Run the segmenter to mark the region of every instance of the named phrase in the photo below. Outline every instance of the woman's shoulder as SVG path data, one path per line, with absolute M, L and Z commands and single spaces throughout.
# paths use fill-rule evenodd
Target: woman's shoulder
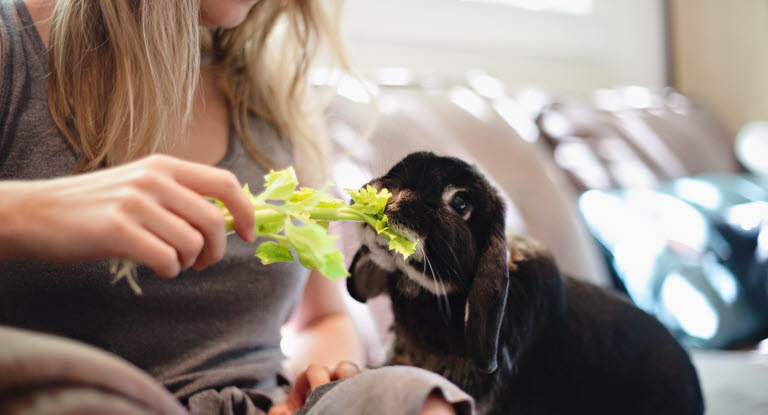
M 0 177 L 7 178 L 28 179 L 57 176 L 71 171 L 75 164 L 74 156 L 63 137 L 55 130 L 55 124 L 50 113 L 47 96 L 47 52 L 37 28 L 34 24 L 35 20 L 21 0 L 0 0 L 0 42 L 2 46 L 0 68 Z
M 47 49 L 44 43 L 44 38 L 47 34 L 50 11 L 39 6 L 27 6 L 25 2 L 20 0 L 0 0 L 0 65 L 3 69 L 1 76 L 9 76 L 9 70 L 16 70 L 16 66 L 21 65 L 27 67 L 37 75 L 45 76 L 47 65 Z M 15 67 L 9 69 L 8 65 Z
M 6 3 L 0 0 L 0 85 L 2 85 L 3 79 L 2 69 L 3 61 L 3 55 L 6 51 L 4 43 L 6 40 L 5 32 L 7 29 L 6 19 L 5 14 L 2 10 L 6 7 Z

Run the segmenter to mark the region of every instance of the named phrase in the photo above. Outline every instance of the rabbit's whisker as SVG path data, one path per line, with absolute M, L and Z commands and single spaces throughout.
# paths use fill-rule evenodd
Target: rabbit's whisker
M 435 285 L 435 294 L 437 301 L 438 310 L 445 324 L 449 327 L 451 319 L 451 311 L 446 289 L 442 280 L 435 271 L 423 247 L 421 247 L 424 260 L 425 272 L 427 266 L 428 266 L 433 277 L 433 282 Z
M 450 322 L 452 317 L 452 315 L 449 298 L 447 294 L 445 286 L 441 278 L 438 282 L 440 287 L 441 293 L 438 298 L 442 297 L 443 299 L 442 304 L 445 308 L 444 321 L 446 325 L 450 326 Z
M 445 267 L 451 272 L 453 277 L 455 277 L 456 281 L 460 281 L 461 277 L 459 271 L 457 262 L 457 258 L 460 258 L 456 254 L 454 248 L 445 237 L 444 235 L 439 233 L 435 234 L 440 238 L 442 245 L 448 248 L 448 253 L 451 254 L 440 258 L 441 262 L 447 264 L 451 264 L 451 266 Z

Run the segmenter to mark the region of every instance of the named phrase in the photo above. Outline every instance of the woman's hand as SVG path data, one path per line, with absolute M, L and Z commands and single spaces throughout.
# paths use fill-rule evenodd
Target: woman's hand
M 274 406 L 269 410 L 268 415 L 290 415 L 304 405 L 309 394 L 314 391 L 317 387 L 337 380 L 350 378 L 361 372 L 356 364 L 344 361 L 339 363 L 332 372 L 327 366 L 314 364 L 309 367 L 298 375 L 287 399 L 283 402 Z
M 0 182 L 0 220 L 3 225 L 0 231 L 0 260 L 31 257 L 51 262 L 76 262 L 105 257 L 117 257 L 131 259 L 150 267 L 161 277 L 170 278 L 190 267 L 199 270 L 221 259 L 225 253 L 226 241 L 224 218 L 221 210 L 202 196 L 210 196 L 221 200 L 233 215 L 235 231 L 246 241 L 253 241 L 255 237 L 253 208 L 233 173 L 219 168 L 185 161 L 167 156 L 154 155 L 124 165 L 84 174 L 49 180 L 32 181 Z

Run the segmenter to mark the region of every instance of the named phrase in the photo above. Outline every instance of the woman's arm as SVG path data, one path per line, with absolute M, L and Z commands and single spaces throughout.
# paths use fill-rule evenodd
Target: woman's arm
M 364 346 L 351 317 L 347 311 L 342 298 L 340 285 L 313 271 L 311 273 L 299 306 L 287 327 L 295 333 L 294 341 L 295 351 L 288 361 L 288 372 L 295 376 L 312 364 L 322 365 L 332 369 L 341 361 L 347 361 L 362 366 L 365 362 Z
M 316 271 L 312 271 L 298 307 L 287 327 L 294 332 L 292 348 L 286 368 L 295 380 L 292 388 L 286 400 L 272 407 L 268 415 L 290 415 L 304 405 L 307 395 L 317 387 L 335 380 L 348 378 L 357 374 L 365 356 L 363 345 L 352 320 L 348 313 L 342 299 L 339 285 L 329 280 Z
M 30 181 L 0 181 L 0 260 L 34 258 L 50 262 L 68 263 L 107 257 L 129 258 L 149 266 L 161 277 L 173 277 L 186 268 L 200 269 L 220 259 L 225 251 L 226 241 L 224 218 L 220 210 L 201 195 L 210 196 L 223 201 L 233 214 L 236 230 L 243 239 L 251 241 L 255 239 L 253 208 L 232 173 L 218 168 L 184 161 L 166 156 L 151 156 L 131 163 L 90 173 L 54 179 Z

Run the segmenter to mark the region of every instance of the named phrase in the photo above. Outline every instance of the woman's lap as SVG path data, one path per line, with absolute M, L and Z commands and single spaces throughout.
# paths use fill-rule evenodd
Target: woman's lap
M 366 371 L 352 378 L 322 386 L 317 388 L 299 414 L 304 415 L 351 414 L 418 414 L 428 396 L 435 392 L 440 393 L 445 400 L 452 404 L 459 415 L 473 413 L 474 402 L 471 397 L 452 383 L 439 375 L 419 368 L 403 366 L 389 366 Z
M 436 392 L 455 407 L 457 415 L 470 415 L 474 413 L 474 401 L 470 396 L 448 380 L 434 373 L 420 368 L 404 366 L 388 366 L 380 368 L 367 370 L 351 378 L 319 386 L 309 397 L 306 405 L 298 411 L 297 415 L 350 415 L 419 414 L 428 396 Z M 233 386 L 222 389 L 209 389 L 201 391 L 191 396 L 187 402 L 191 415 L 221 414 L 230 415 L 252 415 L 265 414 L 271 404 L 279 402 L 286 397 L 287 385 L 267 388 L 241 389 Z

